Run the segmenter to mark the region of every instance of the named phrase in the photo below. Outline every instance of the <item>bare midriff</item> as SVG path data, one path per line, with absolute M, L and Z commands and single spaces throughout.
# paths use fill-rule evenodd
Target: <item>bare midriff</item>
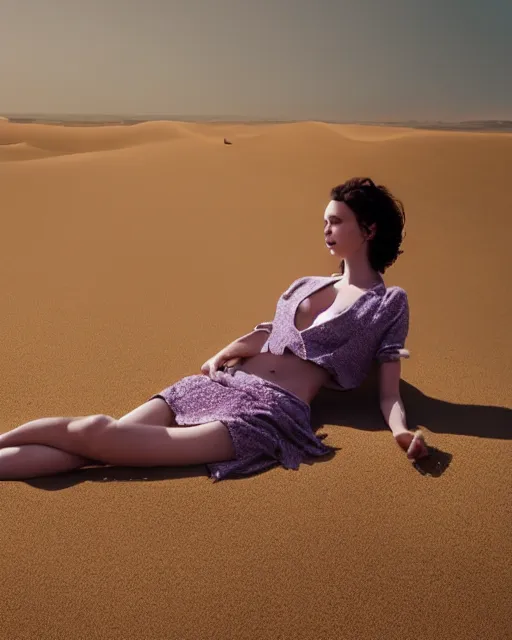
M 240 360 L 234 367 L 235 371 L 240 370 L 257 376 L 270 381 L 294 394 L 305 402 L 309 404 L 329 378 L 328 372 L 314 363 L 302 359 L 289 351 L 281 355 L 276 355 L 269 352 L 263 352 Z

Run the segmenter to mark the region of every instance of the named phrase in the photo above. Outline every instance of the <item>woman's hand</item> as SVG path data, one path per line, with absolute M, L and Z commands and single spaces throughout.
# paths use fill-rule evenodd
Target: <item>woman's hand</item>
M 217 374 L 218 370 L 224 367 L 231 367 L 241 360 L 238 358 L 230 358 L 226 354 L 219 353 L 214 356 L 205 362 L 201 367 L 201 372 L 206 375 L 208 375 L 211 379 L 215 379 Z
M 407 452 L 407 457 L 411 460 L 418 460 L 426 457 L 430 455 L 422 432 L 420 431 L 413 432 L 405 431 L 394 436 L 396 441 L 403 450 Z

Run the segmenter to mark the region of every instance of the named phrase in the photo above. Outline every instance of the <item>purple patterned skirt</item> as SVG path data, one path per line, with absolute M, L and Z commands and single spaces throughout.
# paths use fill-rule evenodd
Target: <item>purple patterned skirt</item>
M 296 469 L 310 457 L 324 456 L 340 448 L 326 445 L 320 441 L 327 435 L 316 436 L 311 427 L 311 410 L 308 404 L 287 390 L 258 376 L 237 369 L 233 375 L 220 370 L 216 381 L 203 374 L 187 376 L 150 398 L 162 397 L 173 411 L 177 425 L 195 425 L 220 420 L 227 428 L 231 436 L 236 453 L 236 459 L 206 464 L 210 478 L 215 482 L 230 476 L 239 477 L 257 473 L 279 464 L 288 469 Z

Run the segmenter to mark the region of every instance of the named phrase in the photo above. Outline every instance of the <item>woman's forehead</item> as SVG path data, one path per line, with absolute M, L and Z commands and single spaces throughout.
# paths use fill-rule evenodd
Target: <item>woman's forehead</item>
M 349 215 L 352 213 L 349 207 L 343 202 L 335 201 L 331 200 L 328 204 L 325 210 L 324 217 L 326 218 L 331 215 L 342 215 L 340 214 Z

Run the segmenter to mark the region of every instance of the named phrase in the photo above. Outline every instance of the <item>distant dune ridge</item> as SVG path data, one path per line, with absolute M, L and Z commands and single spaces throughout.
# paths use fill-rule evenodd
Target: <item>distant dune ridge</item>
M 408 461 L 383 421 L 372 382 L 353 392 L 327 393 L 313 409 L 314 424 L 339 451 L 331 458 L 290 471 L 279 467 L 254 477 L 211 485 L 202 467 L 145 469 L 100 467 L 26 482 L 0 482 L 2 565 L 2 638 L 32 637 L 148 638 L 277 637 L 356 639 L 394 638 L 502 640 L 510 635 L 510 595 L 511 351 L 510 242 L 512 135 L 319 122 L 262 123 L 154 121 L 129 125 L 65 126 L 0 121 L 0 309 L 2 371 L 0 432 L 40 417 L 106 414 L 119 418 L 183 376 L 200 373 L 201 364 L 227 344 L 273 316 L 279 295 L 298 277 L 336 273 L 339 263 L 325 247 L 323 216 L 331 188 L 353 176 L 369 176 L 403 201 L 407 217 L 403 253 L 384 275 L 385 284 L 404 287 L 410 300 L 409 359 L 402 364 L 401 388 L 410 428 L 421 426 L 428 444 L 439 449 L 451 465 L 432 466 L 433 476 L 421 475 Z
M 337 136 L 356 142 L 383 142 L 404 138 L 421 139 L 438 138 L 442 133 L 403 127 L 391 127 L 335 124 L 315 121 L 274 124 L 234 124 L 149 121 L 127 126 L 119 125 L 110 125 L 95 127 L 66 126 L 41 124 L 23 124 L 11 122 L 4 118 L 0 118 L 0 162 L 40 159 L 59 155 L 118 150 L 144 145 L 170 143 L 177 140 L 191 139 L 222 143 L 227 135 L 231 144 L 242 143 L 250 146 L 248 139 L 260 138 L 263 143 L 286 144 L 287 140 L 324 143 L 329 136 L 335 145 Z M 447 138 L 453 137 L 454 131 L 443 132 Z M 473 134 L 463 134 L 459 132 L 459 136 Z
M 68 126 L 101 126 L 115 124 L 133 124 L 150 121 L 166 121 L 199 122 L 211 124 L 230 124 L 234 123 L 243 124 L 275 124 L 287 122 L 299 122 L 295 119 L 289 118 L 250 117 L 237 115 L 195 115 L 191 114 L 183 115 L 154 114 L 150 115 L 136 114 L 55 114 L 18 114 L 7 115 L 12 122 L 27 123 L 64 124 Z M 403 127 L 421 129 L 471 131 L 491 131 L 512 132 L 512 120 L 499 119 L 451 121 L 429 120 L 383 121 L 355 121 L 328 119 L 323 122 L 338 124 L 359 124 L 367 126 Z M 304 117 L 301 121 L 309 119 Z

